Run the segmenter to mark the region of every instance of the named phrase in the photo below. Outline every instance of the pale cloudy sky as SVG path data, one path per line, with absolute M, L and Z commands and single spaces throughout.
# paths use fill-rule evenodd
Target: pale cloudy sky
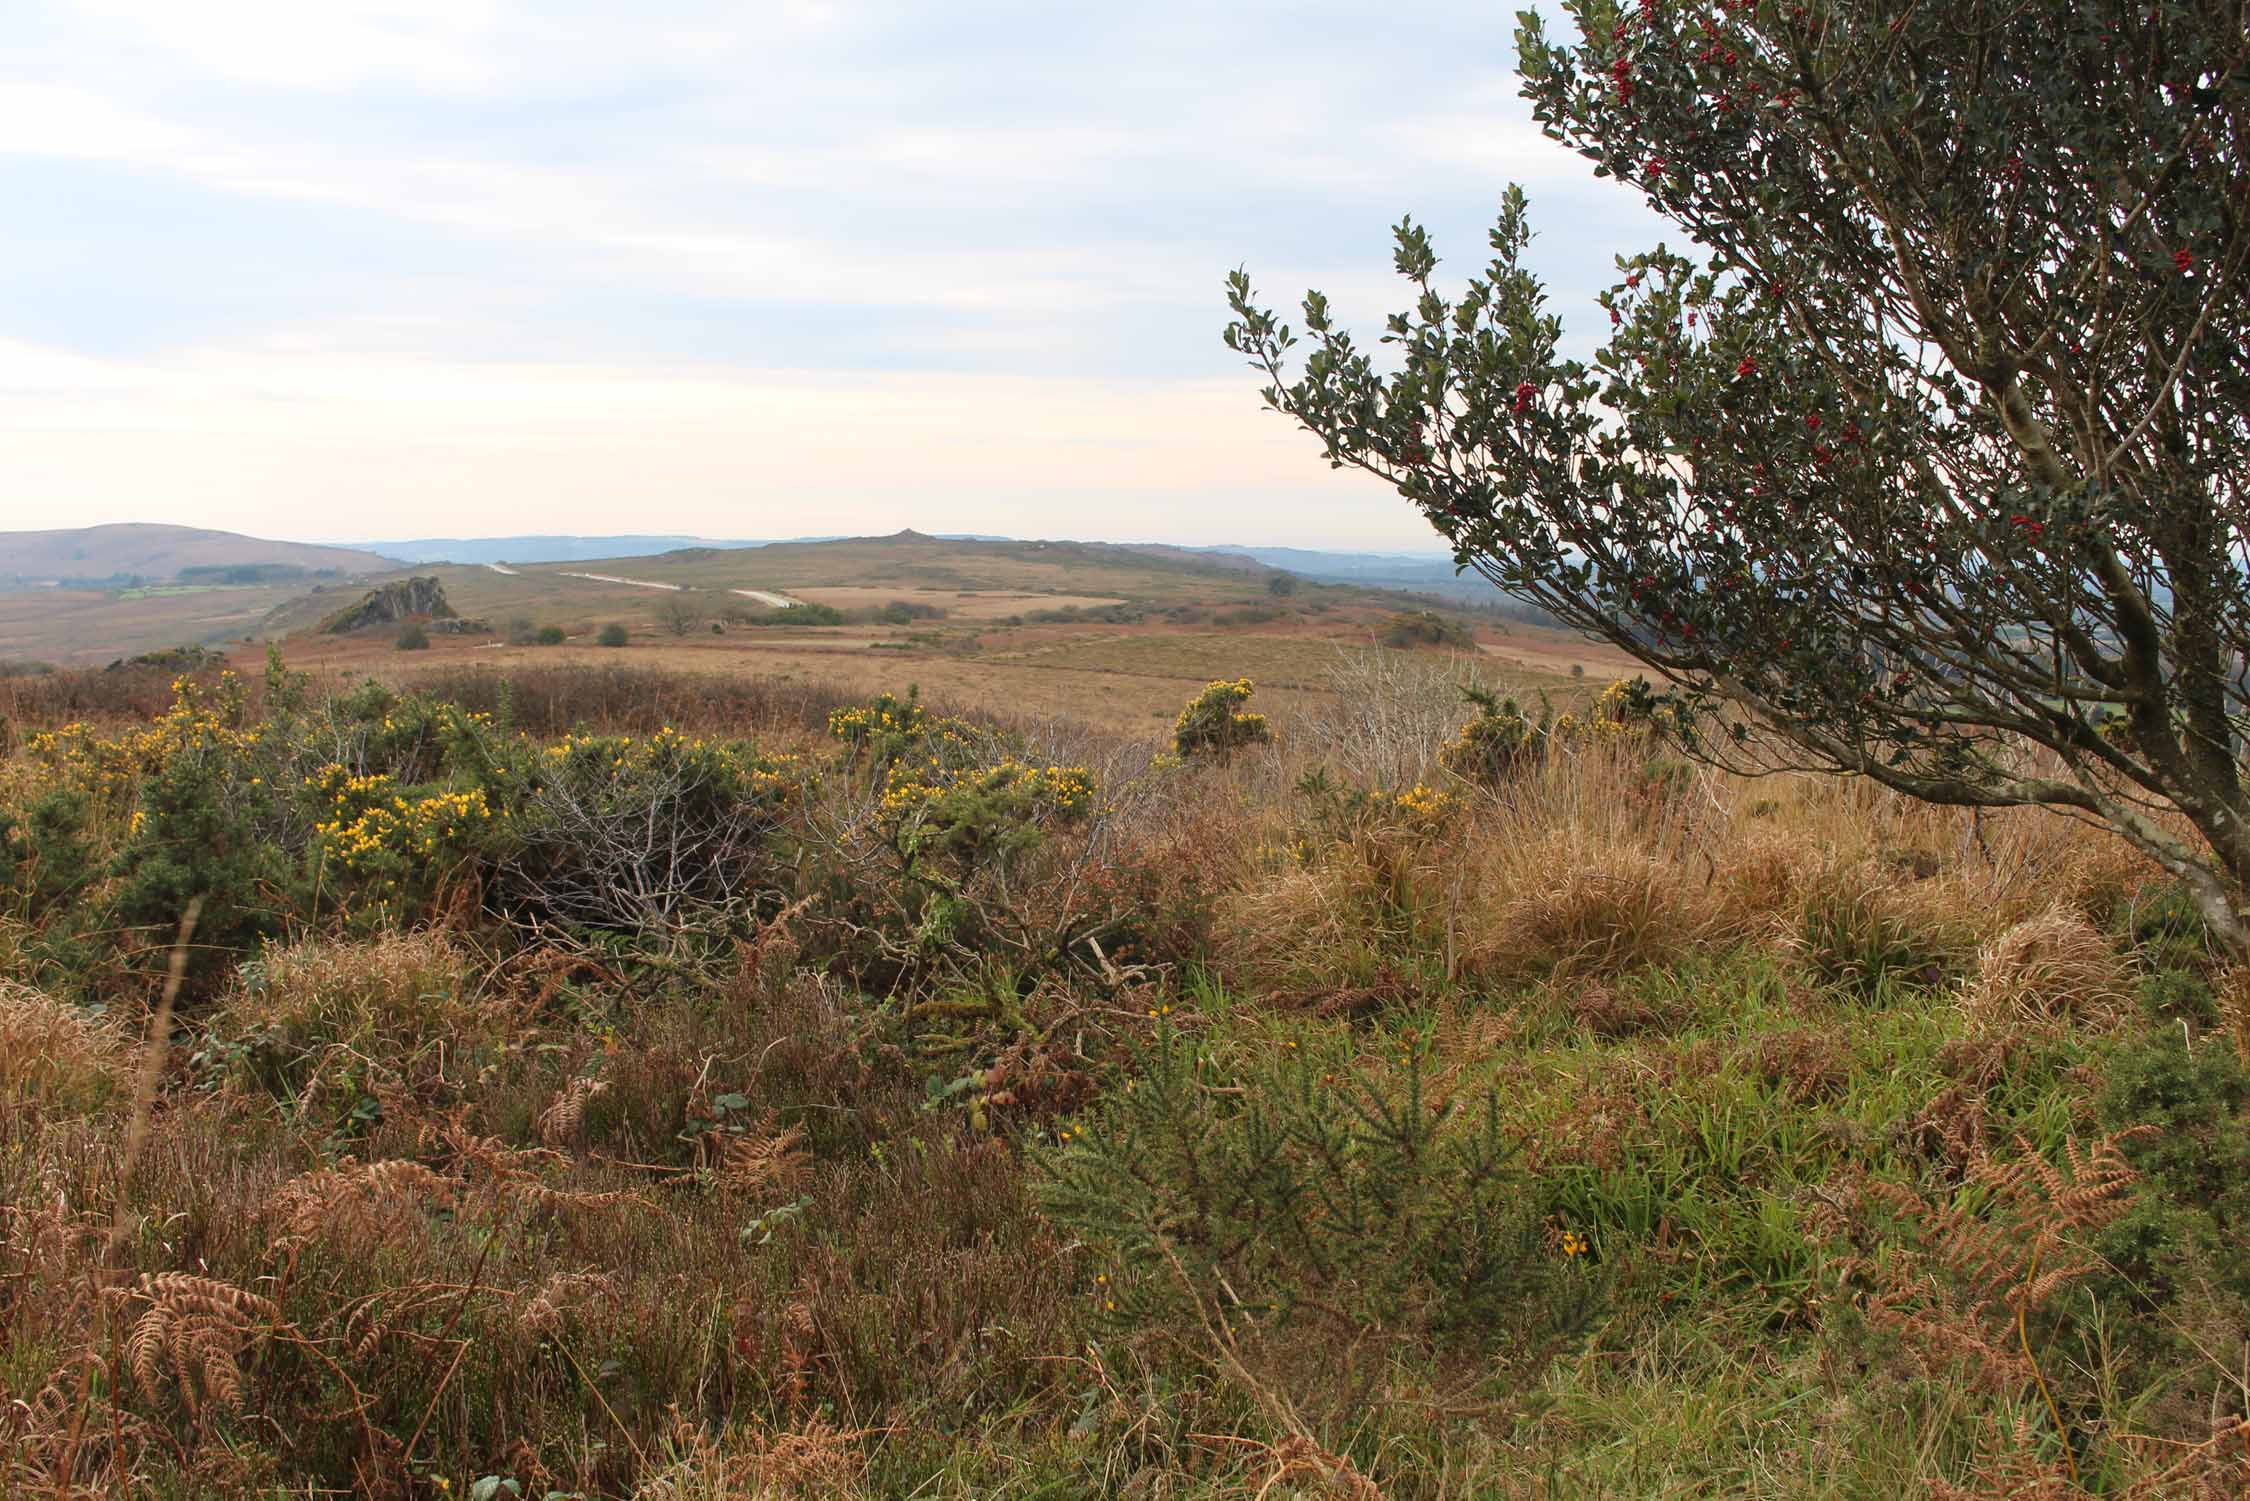
M 1259 407 L 1255 380 L 1220 343 L 1225 271 L 1244 262 L 1273 301 L 1319 285 L 1368 333 L 1400 298 L 1389 272 L 1387 227 L 1406 211 L 1432 226 L 1451 265 L 1475 265 L 1502 185 L 1523 180 L 1543 232 L 1539 256 L 1566 322 L 1586 329 L 1613 257 L 1661 237 L 1636 201 L 1536 134 L 1512 80 L 1513 6 L 1438 0 L 1145 0 L 1126 6 L 931 0 L 12 0 L 0 53 L 0 194 L 12 208 L 0 244 L 0 529 L 148 519 L 308 539 L 634 530 L 753 537 L 897 530 L 1430 549 L 1436 539 L 1382 486 L 1329 473 L 1311 440 Z

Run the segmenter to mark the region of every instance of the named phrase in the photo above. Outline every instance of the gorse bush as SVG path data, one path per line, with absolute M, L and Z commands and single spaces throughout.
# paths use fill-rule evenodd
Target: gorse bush
M 626 627 L 619 623 L 612 622 L 602 626 L 597 634 L 597 644 L 603 647 L 612 648 L 622 647 L 628 644 L 629 637 Z
M 1029 909 L 1011 893 L 1022 866 L 1056 834 L 1087 821 L 1094 808 L 1097 786 L 1087 769 L 1029 759 L 1014 736 L 955 718 L 930 714 L 911 692 L 905 700 L 885 693 L 868 704 L 837 709 L 829 716 L 829 734 L 844 744 L 853 784 L 869 801 L 863 814 L 825 833 L 825 865 L 831 879 L 825 909 L 841 920 L 852 911 L 868 973 L 909 974 L 929 965 L 961 962 L 993 948 L 1014 949 L 1020 984 L 1048 965 L 1065 961 L 1093 930 L 1070 904 L 1051 914 Z M 1055 926 L 1002 939 L 998 931 L 1027 916 Z M 872 884 L 852 868 L 881 872 Z
M 1223 761 L 1240 748 L 1268 742 L 1272 735 L 1265 716 L 1245 709 L 1254 691 L 1254 683 L 1247 678 L 1212 682 L 1183 708 L 1174 726 L 1174 747 L 1180 756 L 1211 755 Z
M 1545 754 L 1552 723 L 1544 711 L 1537 722 L 1527 716 L 1513 698 L 1501 699 L 1481 689 L 1464 690 L 1476 713 L 1463 725 L 1458 735 L 1440 751 L 1439 760 L 1445 770 L 1470 782 L 1494 788 L 1505 784 L 1523 771 L 1538 764 Z
M 371 682 L 308 707 L 289 707 L 253 724 L 242 684 L 229 674 L 208 690 L 182 678 L 173 708 L 146 729 L 109 735 L 75 723 L 33 738 L 25 756 L 45 773 L 26 795 L 0 806 L 0 844 L 19 913 L 42 933 L 102 932 L 119 957 L 156 955 L 191 901 L 201 905 L 190 977 L 200 980 L 293 922 L 333 916 L 377 926 L 416 921 L 464 900 L 517 918 L 631 930 L 675 924 L 699 907 L 758 904 L 767 888 L 753 879 L 793 798 L 797 764 L 742 743 L 705 741 L 665 729 L 650 737 L 573 736 L 546 747 L 480 712 L 424 695 L 400 695 Z
M 1581 714 L 1567 711 L 1557 716 L 1543 700 L 1535 720 L 1514 701 L 1471 686 L 1462 691 L 1476 712 L 1439 754 L 1440 765 L 1455 775 L 1487 787 L 1500 787 L 1543 762 L 1550 754 L 1600 743 L 1644 744 L 1657 738 L 1660 715 L 1650 689 L 1638 680 L 1616 680 Z

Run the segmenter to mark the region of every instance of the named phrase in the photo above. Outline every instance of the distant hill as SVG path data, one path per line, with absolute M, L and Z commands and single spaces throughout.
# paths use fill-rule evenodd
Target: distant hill
M 1232 544 L 1188 549 L 1197 552 L 1238 555 L 1309 577 L 1343 581 L 1371 577 L 1454 577 L 1454 566 L 1450 554 L 1436 551 L 1408 554 L 1383 554 L 1327 551 L 1283 546 Z
M 376 552 L 255 538 L 227 532 L 156 524 L 117 524 L 71 529 L 0 532 L 0 586 L 107 580 L 172 581 L 187 573 L 191 582 L 270 582 L 284 572 L 358 574 L 389 571 L 396 565 Z M 221 576 L 231 569 L 255 574 L 234 581 Z
M 685 535 L 634 534 L 605 536 L 539 534 L 488 538 L 440 538 L 369 542 L 364 547 L 407 563 L 528 564 L 551 562 L 587 562 L 659 555 L 691 549 L 739 550 L 786 543 L 811 543 L 848 540 L 839 536 L 808 536 L 767 539 L 716 539 Z M 938 540 L 1005 541 L 1009 538 L 977 534 L 940 534 Z
M 365 543 L 366 548 L 411 564 L 450 562 L 463 564 L 577 562 L 651 556 L 687 548 L 740 549 L 767 545 L 764 540 L 721 540 L 682 535 L 629 535 L 595 536 L 546 534 L 482 538 L 433 538 Z
M 1286 547 L 1230 545 L 1191 550 L 1222 558 L 1245 558 L 1320 582 L 1337 583 L 1430 596 L 1452 604 L 1475 606 L 1511 618 L 1546 624 L 1557 624 L 1543 611 L 1506 596 L 1479 573 L 1458 571 L 1450 555 L 1438 553 L 1400 554 L 1345 553 Z

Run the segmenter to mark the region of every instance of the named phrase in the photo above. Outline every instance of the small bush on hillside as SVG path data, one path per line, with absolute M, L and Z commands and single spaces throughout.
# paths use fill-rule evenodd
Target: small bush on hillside
M 702 600 L 686 592 L 669 594 L 660 604 L 658 610 L 658 620 L 669 633 L 677 637 L 683 637 L 693 632 L 708 618 L 707 608 Z
M 1396 648 L 1409 648 L 1423 646 L 1445 646 L 1472 650 L 1475 645 L 1474 633 L 1462 621 L 1427 610 L 1395 615 L 1386 626 L 1380 638 L 1384 645 Z
M 1648 685 L 1638 679 L 1613 681 L 1585 713 L 1551 714 L 1543 695 L 1538 718 L 1534 721 L 1512 698 L 1500 699 L 1480 688 L 1464 688 L 1463 695 L 1478 711 L 1440 753 L 1440 765 L 1464 779 L 1489 787 L 1498 787 L 1540 764 L 1552 753 L 1594 743 L 1653 743 L 1660 723 Z M 1645 783 L 1652 792 L 1679 785 L 1692 768 L 1679 762 L 1658 765 L 1652 762 Z
M 395 643 L 396 649 L 404 651 L 427 650 L 431 644 L 426 627 L 418 623 L 409 623 L 400 630 Z
M 1501 699 L 1478 687 L 1462 690 L 1477 712 L 1440 752 L 1439 760 L 1444 769 L 1470 782 L 1489 787 L 1503 786 L 1544 759 L 1551 726 L 1544 708 L 1537 722 L 1526 715 L 1513 698 Z
M 601 627 L 597 635 L 597 645 L 608 648 L 619 648 L 627 645 L 629 638 L 626 627 L 620 623 L 612 622 Z
M 1183 757 L 1210 754 L 1223 762 L 1241 747 L 1269 742 L 1272 736 L 1265 716 L 1244 710 L 1255 689 L 1248 677 L 1231 681 L 1214 681 L 1184 707 L 1174 725 L 1175 751 Z
M 558 625 L 545 625 L 537 630 L 533 639 L 535 644 L 542 646 L 562 645 L 567 638 L 563 628 Z
M 845 614 L 833 607 L 815 602 L 804 602 L 777 609 L 746 615 L 743 623 L 789 628 L 841 626 L 846 620 Z

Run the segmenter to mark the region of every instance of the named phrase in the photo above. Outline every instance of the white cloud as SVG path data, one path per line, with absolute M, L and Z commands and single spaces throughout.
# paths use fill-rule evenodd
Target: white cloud
M 16 525 L 182 514 L 256 533 L 339 537 L 443 530 L 471 514 L 487 530 L 618 530 L 626 503 L 643 526 L 737 536 L 934 525 L 977 530 L 1044 514 L 1043 534 L 1237 539 L 1279 495 L 1289 497 L 1295 535 L 1412 544 L 1424 536 L 1413 516 L 1377 485 L 1330 476 L 1310 440 L 1259 407 L 1245 384 L 767 370 L 434 363 L 409 357 L 202 350 L 152 365 L 106 363 L 13 342 L 0 346 L 0 491 L 26 506 Z
M 1195 5 L 1173 0 L 1112 12 L 992 0 L 287 0 L 31 0 L 0 65 L 0 171 L 31 171 L 60 206 L 39 255 L 39 291 L 0 305 L 0 494 L 40 497 L 44 518 L 147 516 L 302 532 L 310 493 L 447 529 L 605 528 L 618 495 L 635 495 L 647 527 L 742 533 L 726 508 L 742 496 L 777 496 L 932 529 L 970 529 L 1071 497 L 1101 509 L 1047 531 L 1181 537 L 1385 533 L 1396 544 L 1422 540 L 1419 523 L 1377 488 L 1332 479 L 1311 443 L 1256 407 L 1256 382 L 1218 343 L 1220 276 L 1245 260 L 1273 302 L 1318 284 L 1361 326 L 1400 301 L 1382 230 L 1404 210 L 1439 226 L 1453 267 L 1481 259 L 1479 228 L 1506 178 L 1582 195 L 1583 167 L 1533 128 L 1504 68 L 1502 29 L 1446 0 Z M 1617 227 L 1579 211 L 1548 250 L 1564 277 L 1606 264 Z M 54 177 L 101 187 L 80 223 Z M 175 269 L 171 243 L 191 229 L 203 260 Z M 114 306 L 149 315 L 138 339 Z

